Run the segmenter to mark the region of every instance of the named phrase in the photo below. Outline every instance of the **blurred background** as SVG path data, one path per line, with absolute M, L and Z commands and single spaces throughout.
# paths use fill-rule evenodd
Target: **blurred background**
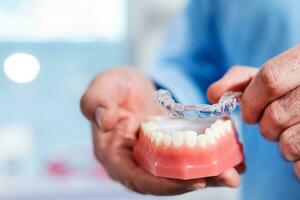
M 176 16 L 185 7 L 185 0 L 72 0 L 0 0 L 0 22 L 1 26 L 0 37 L 0 146 L 0 199 L 44 199 L 78 199 L 82 200 L 99 199 L 208 199 L 233 199 L 238 196 L 238 191 L 226 189 L 211 189 L 199 192 L 173 197 L 164 197 L 142 196 L 129 191 L 119 184 L 110 180 L 101 166 L 93 157 L 89 124 L 81 115 L 79 107 L 80 98 L 91 79 L 98 73 L 113 66 L 128 65 L 143 69 L 150 65 L 166 31 Z

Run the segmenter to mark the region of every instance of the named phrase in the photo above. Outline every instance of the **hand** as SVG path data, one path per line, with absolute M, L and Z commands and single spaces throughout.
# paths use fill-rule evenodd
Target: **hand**
M 112 178 L 122 183 L 133 190 L 142 193 L 161 195 L 170 195 L 183 193 L 212 185 L 225 185 L 230 187 L 234 187 L 238 186 L 240 181 L 238 172 L 233 168 L 228 170 L 219 176 L 211 178 L 190 180 L 186 181 L 156 177 L 145 171 L 136 164 L 132 158 L 132 151 L 135 143 L 141 120 L 148 115 L 157 113 L 158 111 L 152 100 L 152 95 L 154 87 L 150 80 L 141 74 L 129 68 L 116 68 L 99 75 L 91 84 L 81 99 L 81 108 L 83 113 L 90 121 L 92 125 L 93 139 L 95 156 L 102 164 Z
M 215 102 L 225 91 L 234 90 L 244 91 L 241 100 L 241 104 L 242 116 L 245 121 L 251 124 L 259 122 L 261 134 L 268 140 L 279 140 L 279 146 L 283 155 L 287 160 L 295 162 L 295 172 L 300 179 L 300 45 L 293 48 L 273 58 L 266 62 L 259 71 L 255 68 L 239 67 L 234 67 L 221 79 L 212 85 L 208 91 L 208 96 L 211 101 Z

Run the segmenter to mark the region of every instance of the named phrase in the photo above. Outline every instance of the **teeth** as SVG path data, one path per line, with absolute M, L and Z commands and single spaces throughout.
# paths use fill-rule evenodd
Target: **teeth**
M 221 134 L 221 136 L 225 136 L 226 132 L 224 121 L 221 125 L 220 123 L 220 128 L 222 129 Z
M 141 126 L 145 134 L 151 137 L 152 133 L 152 132 L 160 130 L 160 126 L 157 124 L 153 122 L 145 122 L 147 123 L 142 123 Z
M 163 136 L 162 132 L 158 131 L 156 131 L 156 134 L 154 140 L 156 146 L 159 146 L 162 141 L 162 136 Z
M 205 134 L 207 138 L 207 143 L 210 144 L 215 144 L 216 142 L 215 136 L 215 132 L 212 128 L 208 128 L 205 130 Z
M 180 131 L 181 132 L 176 132 L 173 134 L 172 135 L 172 144 L 176 147 L 178 147 L 182 145 L 184 141 L 184 133 Z
M 161 144 L 168 147 L 171 143 L 175 147 L 179 147 L 184 144 L 189 147 L 194 147 L 198 144 L 202 148 L 206 148 L 209 144 L 213 145 L 217 143 L 217 140 L 224 136 L 225 136 L 226 132 L 229 132 L 233 130 L 233 125 L 231 120 L 224 120 L 218 119 L 208 128 L 206 129 L 204 134 L 197 135 L 196 131 L 179 131 L 172 134 L 163 133 L 159 125 L 153 122 L 142 123 L 141 126 L 144 132 L 157 147 Z
M 153 142 L 154 142 L 157 134 L 157 131 L 154 131 L 150 132 L 150 136 L 149 134 L 150 138 L 150 141 Z
M 147 126 L 146 128 L 150 131 L 156 130 L 160 130 L 160 126 L 157 124 L 153 122 L 149 122 L 148 121 Z
M 146 136 L 147 134 L 148 136 L 147 126 L 148 128 L 147 123 L 141 123 L 141 128 Z
M 217 123 L 217 122 L 213 124 L 212 124 L 210 128 L 213 130 L 213 134 L 214 134 L 216 138 L 221 138 L 222 133 L 226 130 L 223 130 L 222 125 Z
M 207 144 L 207 138 L 205 134 L 202 134 L 198 135 L 198 145 L 203 148 L 205 148 Z
M 215 123 L 215 124 L 222 125 L 223 124 L 223 120 L 217 119 Z
M 164 145 L 165 146 L 169 146 L 170 145 L 172 140 L 170 135 L 168 134 L 163 134 L 162 141 Z
M 197 133 L 193 131 L 186 131 L 184 132 L 184 136 L 185 144 L 189 147 L 194 147 L 196 145 L 197 141 Z
M 208 144 L 216 144 L 216 140 L 214 134 L 208 134 L 207 136 L 207 140 Z
M 232 131 L 233 127 L 231 120 L 226 120 L 224 124 L 224 127 L 227 132 L 228 132 Z

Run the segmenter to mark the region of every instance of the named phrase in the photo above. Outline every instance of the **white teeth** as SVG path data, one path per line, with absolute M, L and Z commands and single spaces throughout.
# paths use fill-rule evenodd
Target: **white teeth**
M 153 122 L 148 122 L 146 128 L 147 129 L 150 131 L 159 130 L 160 130 L 160 126 L 157 124 Z
M 155 123 L 150 121 L 151 122 L 142 123 L 141 126 L 145 134 L 151 137 L 152 136 L 152 132 L 160 130 L 160 126 L 159 125 Z
M 205 134 L 207 138 L 207 143 L 210 144 L 215 144 L 216 142 L 215 135 L 215 131 L 213 129 L 209 128 L 208 127 L 205 131 Z
M 156 134 L 154 140 L 156 146 L 159 146 L 162 141 L 162 137 L 163 135 L 160 131 L 156 131 Z
M 207 136 L 207 140 L 208 144 L 216 144 L 216 140 L 214 134 L 208 134 Z
M 231 120 L 226 120 L 224 124 L 224 127 L 227 132 L 228 132 L 232 131 L 233 127 Z
M 156 146 L 163 144 L 164 146 L 168 146 L 172 144 L 175 147 L 179 147 L 185 144 L 186 146 L 190 147 L 194 147 L 198 144 L 202 148 L 206 148 L 208 144 L 212 145 L 216 144 L 218 140 L 228 132 L 233 131 L 233 125 L 231 120 L 224 120 L 218 119 L 208 128 L 206 128 L 205 133 L 199 135 L 194 131 L 179 131 L 172 134 L 163 133 L 160 127 L 157 123 L 150 121 L 151 122 L 141 123 L 141 127 L 144 132 Z
M 163 134 L 162 141 L 164 145 L 165 146 L 169 146 L 170 145 L 172 140 L 170 135 L 168 134 Z
M 185 131 L 184 134 L 185 144 L 189 147 L 194 147 L 196 145 L 197 141 L 197 133 L 193 131 Z
M 213 130 L 213 134 L 214 134 L 216 138 L 221 138 L 221 135 L 224 131 L 221 125 L 216 122 L 217 123 L 212 124 L 210 128 Z
M 150 132 L 150 136 L 149 134 L 151 142 L 154 142 L 157 134 L 157 131 L 154 131 Z
M 220 125 L 223 124 L 223 120 L 217 119 L 215 123 Z
M 148 129 L 147 131 L 148 127 L 148 124 L 146 123 L 141 123 L 141 129 L 142 129 L 144 134 L 147 135 L 149 134 Z
M 172 144 L 176 147 L 178 147 L 182 145 L 184 141 L 184 133 L 180 131 L 178 132 L 176 132 L 172 134 Z
M 207 138 L 205 134 L 202 134 L 198 135 L 198 145 L 203 148 L 205 148 L 207 144 Z
M 220 123 L 220 127 L 222 131 L 220 132 L 221 134 L 221 136 L 225 136 L 226 132 L 225 125 L 223 122 L 221 125 Z

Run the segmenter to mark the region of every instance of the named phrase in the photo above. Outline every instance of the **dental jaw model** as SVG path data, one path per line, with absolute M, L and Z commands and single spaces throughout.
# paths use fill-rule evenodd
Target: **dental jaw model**
M 156 176 L 163 177 L 181 179 L 185 180 L 206 177 L 217 176 L 226 170 L 239 164 L 244 161 L 242 146 L 238 140 L 236 131 L 231 119 L 228 117 L 209 117 L 203 118 L 198 115 L 191 120 L 190 117 L 177 117 L 173 116 L 159 116 L 153 117 L 142 123 L 139 135 L 138 141 L 134 148 L 134 157 L 138 164 L 146 170 Z

